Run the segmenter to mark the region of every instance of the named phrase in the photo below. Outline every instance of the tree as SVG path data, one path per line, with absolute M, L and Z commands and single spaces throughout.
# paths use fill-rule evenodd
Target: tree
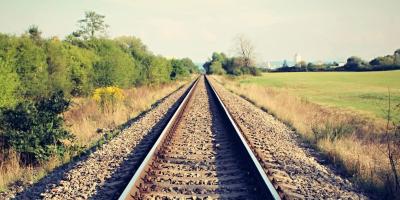
M 106 29 L 110 26 L 106 24 L 104 20 L 105 16 L 103 15 L 97 14 L 96 12 L 92 11 L 89 11 L 85 12 L 85 18 L 78 21 L 80 29 L 72 34 L 76 37 L 83 37 L 84 40 L 96 38 L 94 37 L 98 34 L 106 34 Z
M 46 55 L 44 50 L 39 46 L 34 43 L 32 39 L 25 37 L 19 39 L 16 49 L 17 50 L 14 58 L 15 60 L 16 71 L 19 77 L 21 85 L 19 92 L 25 97 L 34 98 L 48 95 L 48 88 L 47 84 L 48 76 L 47 70 Z
M 170 74 L 171 79 L 176 79 L 188 76 L 190 74 L 198 72 L 197 66 L 193 63 L 191 59 L 187 58 L 182 58 L 184 59 L 172 59 L 171 61 L 172 69 L 171 76 Z
M 392 55 L 388 55 L 383 57 L 378 57 L 374 59 L 369 62 L 370 65 L 375 65 L 375 66 L 379 65 L 386 66 L 394 65 L 395 63 L 395 57 Z
M 172 67 L 170 62 L 165 58 L 161 56 L 155 56 L 151 61 L 151 65 L 149 70 L 148 73 L 148 79 L 151 84 L 156 84 L 165 83 L 169 81 L 170 79 L 170 75 L 172 71 Z
M 46 60 L 47 64 L 47 68 L 49 83 L 49 87 L 50 91 L 56 91 L 61 90 L 67 95 L 71 95 L 72 84 L 70 80 L 69 81 L 70 69 L 71 69 L 69 65 L 67 52 L 62 42 L 56 38 L 54 38 L 49 40 L 44 44 L 47 57 Z
M 16 91 L 19 85 L 18 75 L 10 64 L 4 61 L 0 58 L 0 89 L 1 87 L 0 94 L 0 108 L 6 107 L 10 107 L 17 103 Z
M 68 43 L 64 43 L 64 47 L 67 55 L 67 65 L 70 69 L 69 77 L 72 87 L 70 92 L 72 96 L 80 96 L 89 94 L 91 92 L 93 81 L 92 83 L 93 77 L 93 64 L 99 59 L 95 52 L 88 49 L 80 48 L 76 46 L 72 45 Z
M 90 45 L 95 51 L 99 58 L 94 64 L 93 68 L 94 70 L 94 85 L 97 87 L 113 86 L 126 87 L 130 86 L 134 84 L 137 78 L 138 73 L 137 68 L 133 59 L 130 55 L 122 50 L 117 43 L 111 40 L 103 39 L 95 39 L 90 41 Z
M 394 53 L 394 59 L 395 65 L 400 66 L 400 49 L 397 49 Z
M 254 51 L 254 47 L 250 40 L 245 37 L 246 36 L 240 35 L 236 38 L 236 51 L 239 57 L 243 58 L 243 63 L 241 64 L 245 67 L 249 67 L 253 65 L 254 60 L 254 56 L 255 52 Z
M 305 70 L 303 71 L 308 71 L 307 67 L 307 63 L 304 61 L 300 61 L 298 64 L 299 67 L 303 69 Z
M 284 68 L 289 67 L 286 60 L 284 60 L 282 67 Z
M 347 63 L 345 64 L 345 68 L 347 68 L 349 70 L 356 70 L 360 68 L 365 68 L 367 65 L 367 63 L 360 58 L 355 56 L 353 56 L 347 59 Z
M 39 29 L 37 25 L 31 25 L 28 29 L 28 31 L 27 31 L 29 34 L 31 39 L 35 41 L 36 42 L 40 41 L 41 40 L 41 36 L 42 32 Z
M 215 74 L 220 75 L 225 74 L 225 72 L 223 68 L 222 69 L 222 64 L 218 61 L 214 62 L 213 62 L 210 67 L 209 72 L 210 70 L 210 74 Z

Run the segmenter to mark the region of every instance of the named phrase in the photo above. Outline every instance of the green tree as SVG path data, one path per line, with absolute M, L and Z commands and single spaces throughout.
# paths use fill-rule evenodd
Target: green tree
M 223 68 L 222 69 L 222 64 L 218 61 L 214 62 L 212 62 L 212 63 L 209 70 L 210 72 L 210 74 L 215 74 L 220 75 L 225 74 L 225 72 Z
M 191 59 L 187 58 L 182 58 L 184 59 L 172 59 L 171 61 L 172 69 L 171 76 L 170 74 L 171 79 L 176 79 L 188 76 L 190 74 L 194 73 L 198 73 L 198 69 L 196 65 L 193 63 Z
M 19 42 L 17 37 L 13 36 L 5 35 L 7 34 L 1 34 L 0 32 L 0 59 L 1 59 L 11 65 L 14 65 L 15 63 L 15 58 L 17 51 L 17 47 Z
M 149 74 L 153 60 L 155 56 L 151 52 L 147 50 L 147 48 L 142 42 L 140 39 L 132 36 L 123 36 L 115 39 L 115 41 L 119 43 L 120 47 L 126 52 L 130 54 L 133 58 L 133 60 L 137 68 L 136 78 L 135 83 L 137 85 L 141 85 L 150 83 L 149 78 Z
M 289 67 L 286 60 L 285 59 L 282 65 L 283 68 Z
M 55 91 L 62 90 L 68 96 L 71 92 L 72 88 L 72 84 L 69 78 L 71 69 L 68 61 L 68 57 L 67 52 L 62 42 L 56 38 L 52 38 L 46 42 L 45 47 L 47 57 L 46 62 L 47 62 L 48 82 L 50 91 Z
M 395 65 L 400 66 L 400 49 L 397 49 L 394 53 L 394 59 Z
M 379 65 L 388 66 L 396 64 L 395 63 L 395 56 L 391 55 L 387 55 L 387 56 L 380 57 L 374 58 L 376 59 L 371 60 L 369 64 L 372 65 L 376 65 L 374 66 Z
M 170 62 L 165 58 L 161 56 L 155 56 L 151 61 L 151 66 L 149 70 L 148 71 L 148 78 L 150 83 L 152 84 L 156 84 L 165 83 L 169 81 L 170 80 L 170 76 L 172 71 L 172 67 Z
M 41 38 L 42 40 L 41 35 L 42 33 L 39 29 L 37 25 L 31 25 L 28 29 L 28 31 L 27 31 L 31 39 L 35 41 L 36 42 L 40 42 Z
M 35 44 L 30 38 L 25 37 L 21 37 L 18 42 L 16 49 L 15 61 L 16 71 L 18 73 L 21 85 L 19 91 L 23 96 L 28 97 L 34 98 L 42 96 L 47 96 L 49 91 L 47 86 L 48 80 L 46 57 L 45 51 L 40 47 Z
M 345 64 L 345 68 L 349 70 L 356 70 L 361 68 L 365 68 L 369 65 L 367 63 L 360 58 L 355 56 L 353 56 L 347 59 L 347 63 Z
M 91 39 L 95 38 L 98 34 L 105 35 L 106 34 L 106 30 L 109 26 L 104 22 L 105 16 L 103 15 L 97 14 L 96 12 L 92 11 L 88 11 L 86 12 L 85 13 L 85 18 L 78 21 L 79 25 L 79 30 L 72 34 L 76 37 L 82 37 L 84 40 Z
M 17 73 L 16 73 L 14 68 L 8 63 L 0 59 L 0 89 L 1 87 L 0 94 L 0 108 L 9 107 L 10 107 L 16 104 L 18 100 L 16 92 L 19 85 L 19 81 Z
M 94 74 L 93 69 L 93 65 L 97 60 L 98 58 L 94 52 L 88 49 L 80 48 L 76 46 L 67 43 L 63 44 L 67 52 L 67 57 L 68 57 L 67 61 L 70 68 L 69 79 L 71 82 L 72 87 L 71 90 L 71 95 L 76 96 L 88 95 L 92 89 L 92 81 Z
M 136 65 L 132 57 L 121 49 L 115 41 L 104 39 L 96 39 L 91 41 L 91 45 L 94 49 L 99 58 L 94 64 L 94 84 L 96 87 L 115 86 L 126 87 L 130 86 L 134 84 L 138 74 Z
M 172 59 L 171 61 L 172 69 L 171 76 L 170 74 L 171 79 L 177 79 L 188 75 L 189 74 L 189 70 L 182 61 L 183 60 L 176 59 Z

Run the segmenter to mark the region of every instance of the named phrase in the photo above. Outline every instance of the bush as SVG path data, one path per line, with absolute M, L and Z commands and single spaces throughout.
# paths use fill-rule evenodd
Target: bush
M 111 112 L 109 111 L 114 112 L 114 109 L 117 103 L 118 102 L 124 98 L 123 92 L 121 88 L 115 87 L 106 87 L 104 88 L 98 88 L 94 91 L 93 96 L 92 98 L 98 103 L 100 107 L 102 112 L 106 112 L 104 111 Z
M 316 142 L 322 139 L 328 139 L 331 141 L 333 141 L 349 135 L 353 133 L 354 131 L 354 127 L 350 124 L 349 124 L 342 122 L 338 123 L 326 122 L 325 124 L 321 125 L 313 125 L 312 127 L 312 131 L 314 135 L 314 141 Z
M 60 114 L 67 110 L 70 102 L 64 98 L 64 93 L 60 91 L 55 93 L 49 98 L 45 99 L 41 99 L 35 102 L 21 102 L 17 104 L 15 108 L 3 109 L 0 116 L 1 134 L 3 144 L 7 149 L 11 148 L 21 154 L 21 160 L 28 164 L 36 163 L 39 161 L 47 160 L 52 156 L 56 155 L 61 156 L 66 152 L 67 148 L 64 144 L 64 140 L 72 140 L 74 136 L 63 128 L 63 120 Z

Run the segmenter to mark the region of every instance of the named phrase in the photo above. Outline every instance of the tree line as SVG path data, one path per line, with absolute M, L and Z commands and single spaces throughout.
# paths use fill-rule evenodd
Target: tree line
M 375 58 L 368 62 L 356 56 L 352 56 L 348 58 L 346 62 L 343 66 L 339 66 L 338 62 L 316 64 L 314 63 L 307 63 L 303 61 L 293 66 L 288 66 L 285 61 L 282 67 L 275 69 L 269 71 L 276 72 L 295 72 L 318 71 L 376 71 L 393 70 L 400 69 L 400 48 L 391 55 L 381 56 Z
M 173 80 L 184 78 L 191 74 L 199 72 L 198 68 L 189 58 L 179 59 L 169 59 L 153 53 L 142 43 L 140 39 L 133 36 L 125 36 L 111 39 L 106 36 L 108 26 L 105 22 L 105 16 L 90 11 L 85 13 L 85 17 L 78 21 L 78 28 L 62 40 L 57 37 L 44 38 L 38 26 L 30 26 L 27 32 L 19 36 L 0 33 L 0 144 L 4 155 L 10 147 L 20 153 L 27 162 L 35 162 L 55 154 L 62 154 L 65 150 L 62 141 L 74 137 L 63 129 L 63 121 L 60 114 L 67 110 L 69 105 L 69 99 L 73 97 L 84 97 L 90 95 L 96 88 L 111 86 L 126 88 L 142 85 L 167 83 Z
M 261 74 L 261 70 L 255 66 L 255 62 L 254 55 L 255 54 L 254 47 L 250 41 L 242 35 L 239 35 L 235 40 L 235 46 L 236 56 L 230 57 L 223 53 L 214 52 L 209 60 L 202 65 L 207 74 L 217 74 L 219 75 L 226 74 L 238 76 L 244 74 L 259 75 Z

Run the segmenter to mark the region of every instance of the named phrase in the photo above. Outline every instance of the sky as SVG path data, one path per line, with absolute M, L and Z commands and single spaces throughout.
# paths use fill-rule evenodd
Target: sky
M 377 56 L 392 54 L 395 50 L 400 48 L 400 16 L 399 12 L 400 0 L 157 0 L 5 0 L 0 0 L 0 32 L 12 34 L 20 34 L 25 32 L 29 26 L 33 24 L 38 25 L 46 37 L 57 36 L 62 38 L 77 29 L 77 21 L 83 18 L 85 11 L 93 11 L 106 16 L 106 22 L 110 27 L 107 34 L 111 37 L 126 35 L 133 35 L 140 38 L 154 53 L 177 58 L 189 57 L 196 62 L 204 62 L 210 57 L 212 52 L 217 51 L 225 52 L 229 55 L 234 55 L 235 38 L 239 35 L 243 35 L 251 41 L 255 48 L 257 60 L 261 62 L 270 61 L 293 60 L 295 53 L 299 53 L 305 61 L 343 61 L 348 57 L 354 55 L 369 60 Z

